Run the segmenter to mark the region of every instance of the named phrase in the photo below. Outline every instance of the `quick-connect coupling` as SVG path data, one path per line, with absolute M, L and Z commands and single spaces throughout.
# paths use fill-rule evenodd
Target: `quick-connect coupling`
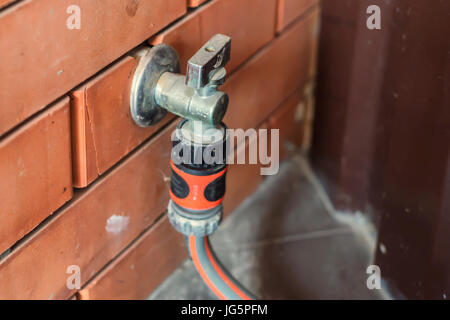
M 168 207 L 169 220 L 178 231 L 186 235 L 205 236 L 213 233 L 217 228 L 221 220 L 223 209 L 222 204 L 225 191 L 225 181 L 227 169 L 226 158 L 226 148 L 227 134 L 226 127 L 222 124 L 211 133 L 208 138 L 199 139 L 199 136 L 192 132 L 192 124 L 188 119 L 179 124 L 174 134 L 171 158 L 171 173 L 170 194 L 171 200 Z M 205 136 L 207 131 L 203 131 Z

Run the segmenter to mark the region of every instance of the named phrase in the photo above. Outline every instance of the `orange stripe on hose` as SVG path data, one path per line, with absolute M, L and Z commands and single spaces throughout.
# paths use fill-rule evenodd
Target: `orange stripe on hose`
M 248 297 L 239 287 L 235 285 L 235 283 L 231 280 L 229 278 L 223 271 L 220 267 L 216 262 L 213 255 L 212 254 L 207 237 L 204 238 L 205 244 L 206 252 L 209 259 L 215 270 L 223 281 L 231 288 L 233 292 L 237 294 L 241 299 L 246 300 L 252 300 L 252 298 Z
M 219 299 L 223 300 L 227 300 L 227 298 L 223 295 L 221 291 L 217 289 L 217 288 L 209 278 L 203 269 L 203 268 L 198 257 L 197 249 L 195 244 L 196 238 L 195 236 L 190 236 L 189 239 L 189 244 L 191 255 L 193 262 L 202 278 L 208 286 Z

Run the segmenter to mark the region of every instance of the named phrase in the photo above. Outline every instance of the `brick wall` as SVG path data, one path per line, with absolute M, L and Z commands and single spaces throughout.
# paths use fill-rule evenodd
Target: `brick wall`
M 73 1 L 65 0 L 2 1 L 0 7 L 0 96 L 0 254 L 0 299 L 56 299 L 143 298 L 150 294 L 187 255 L 182 237 L 172 229 L 165 215 L 168 198 L 170 134 L 179 120 L 167 115 L 156 127 L 138 128 L 129 115 L 129 90 L 136 62 L 131 53 L 137 46 L 169 43 L 179 52 L 183 72 L 188 58 L 216 32 L 232 36 L 232 58 L 227 68 L 230 75 L 223 88 L 230 96 L 230 104 L 225 121 L 230 128 L 280 128 L 280 136 L 283 141 L 281 154 L 284 158 L 291 150 L 290 145 L 307 146 L 310 135 L 314 102 L 311 89 L 314 85 L 319 16 L 319 0 L 157 0 L 149 1 L 111 0 L 99 2 L 78 0 L 81 11 L 81 30 L 66 29 L 67 8 Z M 225 209 L 227 215 L 255 190 L 262 179 L 255 165 L 232 165 L 229 171 Z M 66 286 L 67 268 L 72 265 L 80 266 L 82 289 L 70 289 Z M 239 152 L 246 152 L 246 145 L 237 146 Z M 239 183 L 244 175 L 249 184 Z

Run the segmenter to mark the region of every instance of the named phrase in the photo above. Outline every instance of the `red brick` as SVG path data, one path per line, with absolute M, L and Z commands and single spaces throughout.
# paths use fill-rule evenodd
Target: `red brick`
M 319 15 L 319 10 L 315 10 L 306 17 L 290 27 L 231 76 L 222 89 L 230 95 L 230 103 L 225 122 L 230 128 L 255 128 L 283 101 L 297 89 L 303 87 L 315 74 L 315 69 L 310 65 L 314 58 L 317 39 L 317 26 Z
M 188 7 L 196 7 L 207 1 L 208 0 L 187 0 Z
M 9 4 L 13 3 L 15 0 L 0 0 L 0 8 L 4 7 Z
M 249 164 L 247 160 L 245 164 L 237 164 L 236 158 L 244 153 L 248 160 L 248 154 L 249 144 L 254 144 L 258 142 L 256 138 L 238 146 L 237 146 L 235 155 L 234 164 L 230 164 L 228 168 L 226 184 L 226 193 L 224 199 L 224 216 L 226 217 L 230 215 L 248 196 L 254 192 L 262 181 L 262 177 L 260 173 L 260 164 Z
M 0 252 L 4 251 L 30 231 L 72 197 L 71 175 L 69 104 L 69 99 L 66 97 L 15 130 L 0 140 L 0 201 L 1 205 L 0 216 Z
M 309 9 L 314 6 L 319 4 L 319 0 L 278 0 L 277 22 L 276 31 L 280 32 Z M 337 1 L 331 0 L 335 2 Z
M 184 243 L 184 237 L 171 226 L 166 216 L 165 216 L 142 235 L 124 252 L 90 281 L 78 294 L 80 299 L 144 299 L 161 284 L 164 279 L 169 276 L 182 261 L 187 258 L 187 249 Z
M 269 130 L 275 129 L 279 129 L 279 149 L 280 161 L 286 158 L 294 149 L 296 147 L 300 146 L 303 140 L 303 128 L 305 124 L 305 118 L 306 107 L 304 99 L 303 87 L 295 92 L 279 106 L 269 118 L 267 124 Z
M 232 37 L 232 50 L 231 59 L 226 69 L 230 72 L 240 65 L 260 48 L 272 39 L 274 35 L 276 8 L 276 0 L 214 0 L 188 16 L 150 40 L 150 44 L 166 43 L 171 45 L 179 52 L 181 63 L 181 71 L 185 73 L 187 61 L 198 49 L 216 33 L 222 33 Z
M 43 225 L 32 236 L 22 243 L 0 262 L 0 299 L 66 299 L 76 292 L 66 287 L 66 281 L 69 275 L 65 273 L 69 265 L 76 265 L 80 267 L 82 285 L 122 250 L 146 228 L 150 226 L 166 208 L 168 201 L 169 159 L 171 146 L 170 136 L 176 124 L 172 124 L 128 157 L 110 172 L 82 191 L 75 194 L 73 201 Z M 113 229 L 119 225 L 112 223 L 117 220 L 124 222 L 123 228 Z
M 174 117 L 169 115 L 156 125 L 149 128 L 138 127 L 131 118 L 129 107 L 130 88 L 133 74 L 137 64 L 134 58 L 127 56 L 83 85 L 72 91 L 72 119 L 73 173 L 74 187 L 85 187 L 111 167 L 143 141 Z
M 75 2 L 71 0 L 31 0 L 18 2 L 0 13 L 0 59 L 2 66 L 0 77 L 0 135 L 45 106 L 119 57 L 186 12 L 186 0 L 154 0 L 150 1 L 120 0 L 108 0 L 102 1 L 80 0 Z M 74 3 L 81 8 L 81 29 L 70 30 L 66 26 L 66 21 L 70 15 L 66 13 L 67 8 Z

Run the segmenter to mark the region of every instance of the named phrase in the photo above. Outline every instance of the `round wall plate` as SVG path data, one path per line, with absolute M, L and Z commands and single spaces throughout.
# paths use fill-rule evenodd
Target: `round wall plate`
M 166 72 L 179 73 L 179 60 L 177 52 L 170 46 L 166 44 L 160 44 L 150 48 L 144 48 L 137 51 L 134 55 L 139 61 L 133 77 L 130 95 L 130 112 L 135 123 L 141 127 L 147 127 L 155 124 L 161 120 L 165 115 L 167 111 L 156 103 L 155 96 L 155 89 L 158 81 L 161 75 Z

